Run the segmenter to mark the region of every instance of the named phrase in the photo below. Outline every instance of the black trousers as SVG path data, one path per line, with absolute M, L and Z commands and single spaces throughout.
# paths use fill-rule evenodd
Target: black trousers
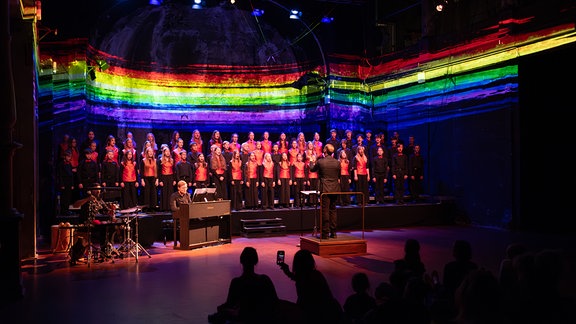
M 330 233 L 336 233 L 337 225 L 337 215 L 336 204 L 338 196 L 329 194 L 323 194 L 321 200 L 322 225 L 322 235 L 324 236 Z

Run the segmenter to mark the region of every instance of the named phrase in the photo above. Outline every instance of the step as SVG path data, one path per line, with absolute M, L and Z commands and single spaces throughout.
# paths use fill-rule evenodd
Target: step
M 242 219 L 241 222 L 242 226 L 241 229 L 243 237 L 258 237 L 271 236 L 286 235 L 286 227 L 283 222 L 282 218 L 274 218 L 270 219 L 252 219 L 246 220 Z
M 262 224 L 283 224 L 283 219 L 281 218 L 272 218 L 268 219 L 242 219 L 240 220 L 242 224 L 249 226 L 256 226 Z

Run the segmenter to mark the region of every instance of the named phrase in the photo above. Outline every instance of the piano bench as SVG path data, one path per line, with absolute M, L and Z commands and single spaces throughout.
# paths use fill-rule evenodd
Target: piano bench
M 174 241 L 174 228 L 173 230 L 174 223 L 174 219 L 164 219 L 166 220 L 162 220 L 162 227 L 163 241 L 164 245 L 166 245 L 168 240 L 169 241 Z M 177 235 L 176 241 L 179 241 L 179 227 L 178 226 L 176 233 L 176 237 Z

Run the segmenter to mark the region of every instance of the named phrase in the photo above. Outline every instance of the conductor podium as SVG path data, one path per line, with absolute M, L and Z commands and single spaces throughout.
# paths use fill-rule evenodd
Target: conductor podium
M 218 201 L 196 202 L 189 204 L 181 204 L 179 210 L 173 213 L 174 222 L 174 239 L 179 231 L 179 246 L 177 246 L 175 239 L 174 249 L 181 249 L 186 250 L 209 245 L 227 243 L 231 243 L 231 223 L 230 200 L 222 200 Z

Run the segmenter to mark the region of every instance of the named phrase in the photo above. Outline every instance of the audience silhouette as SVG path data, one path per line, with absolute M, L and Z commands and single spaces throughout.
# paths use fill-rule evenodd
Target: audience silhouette
M 343 317 L 343 310 L 338 300 L 334 298 L 331 290 L 325 277 L 316 267 L 315 261 L 311 252 L 302 248 L 295 253 L 293 261 L 292 272 L 286 263 L 280 263 L 279 266 L 287 276 L 295 282 L 297 297 L 297 305 L 301 308 L 304 323 L 339 323 Z
M 418 324 L 429 324 L 431 320 L 429 304 L 429 299 L 431 288 L 429 284 L 424 280 L 423 276 L 411 276 L 406 283 L 403 294 L 401 297 L 401 303 L 400 310 L 402 317 L 401 323 Z
M 514 258 L 513 266 L 516 277 L 511 295 L 504 295 L 504 309 L 508 318 L 520 323 L 576 323 L 576 317 L 573 310 L 574 300 L 562 295 L 559 290 L 561 281 L 565 268 L 564 260 L 560 251 L 544 249 L 545 250 L 524 253 Z
M 394 260 L 394 269 L 390 276 L 390 283 L 402 294 L 406 284 L 411 277 L 421 277 L 425 274 L 426 270 L 425 266 L 420 257 L 420 243 L 415 239 L 406 239 L 404 247 L 404 257 L 401 259 Z
M 380 283 L 374 290 L 374 296 L 370 295 L 370 279 L 367 273 L 355 272 L 351 279 L 352 292 L 341 305 L 334 296 L 325 276 L 318 270 L 312 253 L 305 249 L 298 250 L 293 257 L 292 272 L 284 261 L 278 264 L 284 274 L 295 282 L 297 299 L 295 303 L 280 299 L 270 278 L 266 275 L 254 272 L 259 256 L 253 247 L 245 247 L 240 257 L 244 273 L 231 281 L 226 302 L 217 307 L 218 312 L 209 316 L 209 323 L 322 323 L 355 324 L 389 323 L 404 324 L 451 324 L 554 323 L 562 324 L 575 323 L 574 300 L 561 292 L 561 287 L 567 267 L 561 250 L 528 251 L 523 244 L 510 244 L 506 250 L 506 257 L 501 261 L 497 276 L 472 261 L 472 245 L 466 240 L 455 240 L 452 247 L 453 260 L 444 265 L 442 275 L 435 270 L 429 275 L 420 257 L 420 243 L 414 239 L 406 239 L 404 246 L 404 257 L 394 261 L 394 269 L 387 282 Z
M 456 240 L 453 245 L 452 253 L 454 260 L 445 264 L 443 271 L 443 278 L 442 283 L 448 294 L 453 296 L 457 288 L 469 272 L 478 268 L 477 264 L 471 260 L 472 256 L 472 248 L 470 243 L 465 240 Z
M 527 252 L 527 248 L 523 244 L 517 243 L 512 243 L 507 246 L 506 251 L 506 257 L 500 261 L 498 278 L 502 293 L 505 299 L 510 297 L 517 284 L 517 278 L 514 267 L 514 260 L 521 255 Z
M 258 262 L 258 255 L 256 249 L 252 247 L 245 247 L 240 256 L 240 260 L 243 270 L 241 275 L 232 279 L 229 288 L 226 302 L 217 307 L 217 313 L 209 316 L 209 323 L 275 323 L 275 312 L 279 301 L 274 284 L 268 276 L 264 274 L 259 274 L 255 272 L 255 267 Z
M 474 269 L 465 277 L 460 285 L 455 291 L 454 302 L 457 313 L 453 323 L 460 324 L 472 323 L 477 324 L 521 323 L 545 323 L 543 322 L 526 322 L 506 321 L 501 313 L 501 309 L 500 290 L 497 279 L 491 272 L 484 269 Z
M 376 306 L 375 298 L 369 294 L 368 290 L 370 286 L 369 278 L 365 272 L 358 272 L 353 275 L 351 283 L 354 293 L 348 296 L 343 306 L 344 314 L 347 322 L 356 324 L 357 323 L 362 323 L 362 319 L 368 311 Z
M 396 288 L 391 284 L 387 282 L 381 282 L 376 288 L 374 294 L 376 306 L 369 310 L 364 316 L 362 320 L 362 324 L 399 323 L 402 316 L 400 310 L 401 302 L 400 295 Z

